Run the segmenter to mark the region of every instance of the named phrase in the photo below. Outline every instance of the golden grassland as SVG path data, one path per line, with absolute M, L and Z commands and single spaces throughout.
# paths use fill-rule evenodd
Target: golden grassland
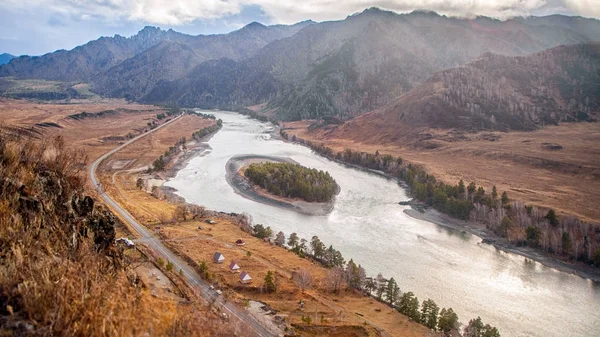
M 472 181 L 490 191 L 495 184 L 499 191 L 507 191 L 512 199 L 548 208 L 553 208 L 562 213 L 573 215 L 588 221 L 600 222 L 600 208 L 596 207 L 600 199 L 600 147 L 600 123 L 565 123 L 559 126 L 548 126 L 535 132 L 490 132 L 466 133 L 458 137 L 448 130 L 400 127 L 397 137 L 362 139 L 361 128 L 374 128 L 376 125 L 366 125 L 356 130 L 345 126 L 310 129 L 311 121 L 285 123 L 284 127 L 291 138 L 294 135 L 306 140 L 324 144 L 339 152 L 347 148 L 373 153 L 389 154 L 399 156 L 412 163 L 420 164 L 430 173 L 445 182 L 455 184 L 462 178 L 467 184 Z M 549 150 L 544 143 L 562 145 L 562 150 Z
M 134 270 L 143 264 L 150 272 L 154 269 L 145 257 L 134 250 L 123 250 L 112 244 L 113 217 L 101 207 L 95 206 L 84 199 L 84 183 L 79 175 L 80 167 L 77 163 L 81 156 L 67 147 L 60 141 L 36 142 L 17 141 L 3 135 L 0 141 L 1 175 L 6 178 L 2 180 L 0 191 L 0 251 L 2 258 L 0 271 L 0 288 L 2 296 L 0 335 L 57 336 L 141 336 L 156 335 L 183 336 L 191 334 L 202 336 L 230 335 L 231 329 L 224 325 L 205 308 L 184 300 L 180 296 L 186 292 L 183 284 L 162 283 L 171 289 L 170 296 L 160 292 L 152 292 L 150 280 L 138 282 Z
M 88 157 L 88 163 L 115 147 L 126 138 L 128 134 L 137 135 L 147 128 L 147 123 L 156 120 L 156 115 L 164 110 L 160 107 L 127 103 L 120 100 L 113 100 L 100 104 L 85 103 L 79 104 L 51 104 L 37 103 L 25 100 L 17 100 L 0 98 L 0 124 L 6 127 L 33 128 L 39 133 L 38 138 L 49 139 L 55 136 L 62 136 L 70 147 L 83 150 Z M 79 120 L 72 119 L 68 116 L 84 112 L 92 113 L 112 110 L 123 111 L 118 113 L 101 117 L 87 118 Z M 54 123 L 61 127 L 40 127 L 35 124 Z

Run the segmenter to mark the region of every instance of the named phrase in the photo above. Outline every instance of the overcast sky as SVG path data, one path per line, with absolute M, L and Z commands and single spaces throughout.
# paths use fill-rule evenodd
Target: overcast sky
M 299 1 L 285 0 L 0 0 L 0 53 L 39 55 L 59 49 L 69 49 L 102 36 L 122 35 L 130 37 L 146 25 L 153 25 L 195 35 L 199 34 L 226 33 L 253 21 L 269 24 L 283 23 L 288 24 L 309 19 L 320 21 L 342 19 L 349 15 L 374 6 L 402 13 L 418 9 L 433 10 L 446 15 L 461 16 L 484 15 L 504 19 L 515 16 L 562 14 L 600 18 L 600 0 L 373 0 L 303 0 Z

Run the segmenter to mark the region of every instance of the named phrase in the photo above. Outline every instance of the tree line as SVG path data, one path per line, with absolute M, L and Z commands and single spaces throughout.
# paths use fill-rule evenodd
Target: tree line
M 329 147 L 300 139 L 294 136 L 289 137 L 285 131 L 280 130 L 282 137 L 305 145 L 322 155 L 334 160 L 368 169 L 379 170 L 406 183 L 413 198 L 426 205 L 458 219 L 483 223 L 497 235 L 518 246 L 529 246 L 547 252 L 600 267 L 600 225 L 585 222 L 573 216 L 559 216 L 554 209 L 547 209 L 511 200 L 506 190 L 500 194 L 495 185 L 488 191 L 472 182 L 467 185 L 461 180 L 455 185 L 439 181 L 432 175 L 427 173 L 423 167 L 404 162 L 402 158 L 389 155 L 381 155 L 378 151 L 374 154 L 355 151 L 348 149 L 336 153 Z
M 376 278 L 368 277 L 366 269 L 352 260 L 346 262 L 341 253 L 332 246 L 327 247 L 317 236 L 313 236 L 310 241 L 299 237 L 297 233 L 290 234 L 286 241 L 286 235 L 281 231 L 275 234 L 271 228 L 262 224 L 250 225 L 250 219 L 242 220 L 243 227 L 256 237 L 267 240 L 304 258 L 310 258 L 328 269 L 326 283 L 332 293 L 338 293 L 343 290 L 355 291 L 374 298 L 388 305 L 414 321 L 423 325 L 446 336 L 483 337 L 501 337 L 498 328 L 483 323 L 480 317 L 470 320 L 467 325 L 462 328 L 457 314 L 450 308 L 440 308 L 433 300 L 427 299 L 421 303 L 412 291 L 402 292 L 394 278 L 386 279 L 380 272 Z M 293 273 L 292 279 L 303 291 L 311 286 L 313 279 L 308 270 L 302 269 Z M 271 292 L 275 292 L 277 287 L 273 272 L 269 272 L 265 280 L 264 288 Z
M 310 202 L 323 202 L 330 201 L 336 193 L 338 188 L 334 179 L 325 171 L 304 167 L 298 164 L 265 162 L 252 164 L 245 169 L 244 174 L 252 183 L 264 188 L 270 193 L 279 196 L 290 198 L 300 198 Z
M 163 171 L 169 161 L 170 162 L 174 156 L 187 149 L 185 144 L 187 143 L 186 137 L 181 137 L 178 141 L 155 160 L 153 161 L 152 166 L 148 169 L 148 173 L 158 171 Z M 207 135 L 217 131 L 222 127 L 222 120 L 218 119 L 215 124 L 206 127 L 197 131 L 192 134 L 192 138 L 197 141 L 199 141 Z M 200 117 L 207 119 L 215 119 L 214 115 L 205 115 L 199 114 Z

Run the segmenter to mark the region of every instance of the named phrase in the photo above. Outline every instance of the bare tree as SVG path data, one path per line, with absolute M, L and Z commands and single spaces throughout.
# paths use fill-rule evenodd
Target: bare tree
M 197 205 L 189 205 L 188 207 L 189 213 L 193 220 L 194 219 L 201 218 L 205 216 L 206 215 L 206 211 L 205 207 Z
M 298 271 L 293 272 L 292 277 L 293 280 L 295 284 L 301 288 L 303 294 L 306 289 L 310 287 L 313 281 L 312 275 L 310 273 L 307 269 L 301 269 Z
M 246 232 L 251 233 L 253 232 L 252 223 L 252 216 L 246 213 L 242 213 L 244 214 L 239 215 L 237 221 L 238 226 L 243 230 Z
M 328 278 L 327 279 L 332 291 L 332 292 L 337 293 L 339 292 L 344 282 L 345 278 L 345 272 L 343 268 L 337 266 L 330 269 L 329 268 L 328 274 Z
M 184 222 L 185 220 L 186 222 L 189 211 L 187 205 L 183 204 L 179 204 L 174 211 L 174 215 L 173 213 L 174 218 L 178 220 L 182 218 Z

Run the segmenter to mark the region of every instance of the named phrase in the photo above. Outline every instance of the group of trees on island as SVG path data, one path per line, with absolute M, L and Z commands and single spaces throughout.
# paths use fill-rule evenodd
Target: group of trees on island
M 546 252 L 556 254 L 600 267 L 600 225 L 588 223 L 572 216 L 559 216 L 554 209 L 546 209 L 510 199 L 506 191 L 499 193 L 495 185 L 490 192 L 472 182 L 467 185 L 461 180 L 455 185 L 440 181 L 419 166 L 404 162 L 402 158 L 389 155 L 381 155 L 378 151 L 374 154 L 349 150 L 335 152 L 327 146 L 306 141 L 293 136 L 291 140 L 308 146 L 318 153 L 331 159 L 359 167 L 381 171 L 406 183 L 414 199 L 441 212 L 459 219 L 483 223 L 496 234 L 514 244 L 531 246 Z M 283 129 L 281 133 L 283 138 L 290 139 Z
M 483 337 L 501 337 L 498 329 L 482 322 L 480 317 L 470 320 L 467 325 L 462 328 L 457 314 L 450 308 L 440 308 L 433 300 L 427 299 L 421 303 L 412 291 L 402 292 L 394 278 L 386 279 L 380 272 L 375 278 L 367 276 L 366 269 L 352 260 L 346 262 L 341 253 L 332 246 L 327 247 L 317 236 L 313 236 L 310 241 L 299 237 L 297 233 L 291 233 L 287 239 L 283 232 L 274 233 L 270 227 L 259 224 L 250 227 L 246 219 L 243 223 L 246 229 L 251 232 L 254 236 L 271 241 L 276 245 L 289 250 L 304 258 L 309 258 L 328 268 L 327 276 L 324 282 L 332 293 L 338 293 L 343 290 L 360 292 L 390 306 L 412 320 L 440 333 L 444 336 Z M 301 269 L 293 273 L 292 280 L 303 292 L 314 283 L 313 277 L 307 269 Z M 271 272 L 265 278 L 264 288 L 273 293 L 277 288 L 276 281 Z
M 328 172 L 311 168 L 307 168 L 297 164 L 287 163 L 279 163 L 265 162 L 267 163 L 251 164 L 245 169 L 244 174 L 251 182 L 265 189 L 272 194 L 288 198 L 300 198 L 310 202 L 323 202 L 330 201 L 336 193 L 338 188 L 334 179 L 330 176 Z

